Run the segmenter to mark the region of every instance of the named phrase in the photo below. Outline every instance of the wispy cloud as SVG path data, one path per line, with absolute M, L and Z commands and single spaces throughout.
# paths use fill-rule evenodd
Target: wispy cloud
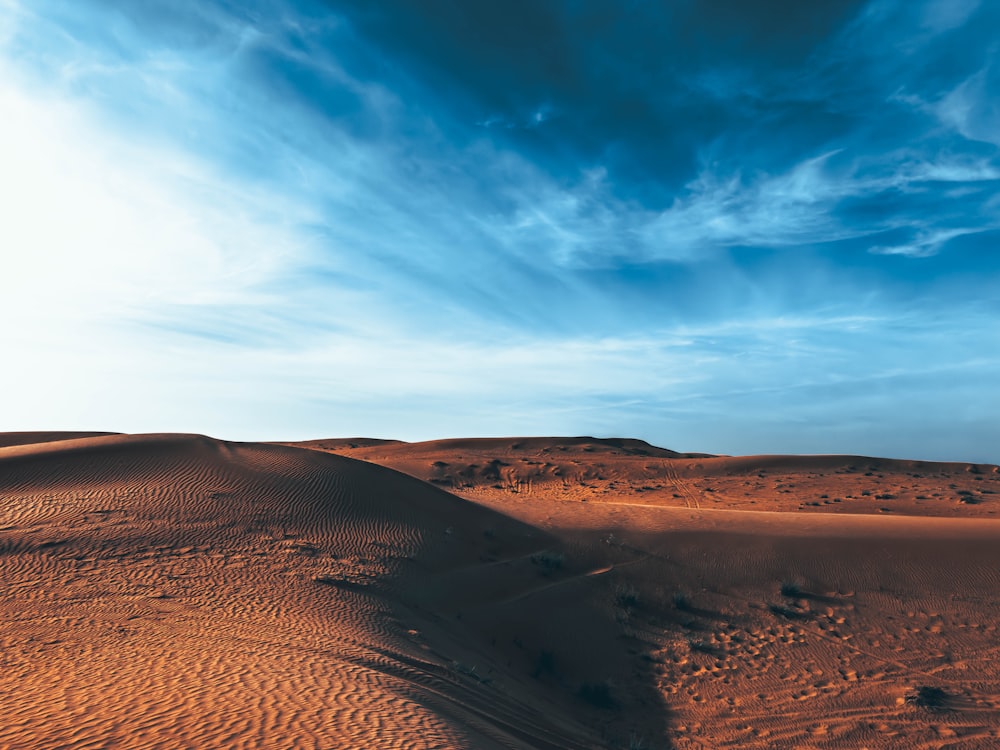
M 965 138 L 1000 145 L 1000 108 L 995 99 L 995 93 L 1000 86 L 1000 70 L 996 70 L 996 63 L 991 63 L 962 82 L 933 105 L 934 112 L 943 123 L 953 128 Z
M 871 253 L 886 255 L 899 255 L 911 257 L 926 257 L 937 254 L 947 242 L 955 238 L 984 231 L 983 229 L 939 229 L 941 230 L 918 232 L 912 240 L 905 244 L 890 246 L 875 246 L 870 249 Z

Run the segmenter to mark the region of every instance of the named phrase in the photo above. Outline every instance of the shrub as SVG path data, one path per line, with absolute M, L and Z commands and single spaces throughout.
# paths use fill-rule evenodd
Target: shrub
M 795 620 L 807 619 L 809 613 L 795 609 L 779 605 L 772 604 L 767 607 L 771 613 L 776 615 Z
M 544 550 L 531 555 L 530 559 L 533 564 L 540 567 L 546 572 L 556 570 L 562 567 L 564 560 L 564 555 L 559 552 L 548 550 Z
M 932 686 L 919 686 L 907 694 L 905 698 L 906 703 L 935 712 L 947 711 L 951 710 L 952 698 L 949 694 L 940 688 Z
M 781 584 L 780 592 L 782 596 L 793 598 L 801 597 L 802 591 L 799 585 L 793 581 L 786 581 Z
M 640 600 L 640 595 L 638 590 L 630 584 L 619 584 L 615 589 L 615 603 L 620 607 L 625 608 L 629 608 L 637 606 Z

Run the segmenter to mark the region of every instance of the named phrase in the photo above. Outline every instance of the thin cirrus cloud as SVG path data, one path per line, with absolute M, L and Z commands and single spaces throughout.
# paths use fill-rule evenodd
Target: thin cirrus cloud
M 3 313 L 2 344 L 24 364 L 0 373 L 10 428 L 192 429 L 232 437 L 299 437 L 354 433 L 418 439 L 461 434 L 589 432 L 637 435 L 672 447 L 731 452 L 861 452 L 994 461 L 1000 403 L 995 395 L 1000 232 L 997 51 L 987 31 L 998 21 L 995 5 L 975 2 L 847 0 L 812 8 L 777 0 L 753 6 L 728 0 L 636 6 L 599 2 L 478 4 L 293 0 L 275 3 L 0 1 Z

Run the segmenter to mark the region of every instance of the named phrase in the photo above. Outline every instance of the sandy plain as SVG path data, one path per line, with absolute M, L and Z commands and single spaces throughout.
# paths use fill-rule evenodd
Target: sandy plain
M 117 435 L 102 433 L 7 433 L 0 443 L 0 748 L 991 748 L 1000 746 L 1000 638 L 1000 474 L 997 467 L 835 456 L 718 457 L 677 453 L 636 441 L 583 438 L 470 439 L 416 443 L 347 438 L 292 444 L 231 443 L 195 435 Z

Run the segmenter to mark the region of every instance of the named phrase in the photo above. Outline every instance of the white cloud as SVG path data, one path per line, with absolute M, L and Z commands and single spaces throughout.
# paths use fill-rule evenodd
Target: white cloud
M 1000 106 L 997 102 L 996 92 L 1000 77 L 990 66 L 986 66 L 962 82 L 935 104 L 933 110 L 942 123 L 952 128 L 967 139 L 1000 145 Z
M 296 240 L 279 224 L 270 196 L 254 195 L 253 189 L 239 191 L 222 182 L 210 168 L 181 153 L 137 147 L 120 134 L 110 135 L 95 124 L 86 109 L 71 102 L 30 97 L 8 84 L 0 85 L 0 110 L 5 114 L 0 127 L 0 196 L 6 217 L 0 225 L 0 244 L 3 248 L 3 275 L 10 287 L 0 303 L 8 313 L 40 304 L 52 313 L 83 315 L 139 310 L 157 304 L 217 303 L 230 300 L 278 272 L 287 255 L 297 253 Z
M 963 183 L 971 183 L 1000 180 L 1000 169 L 989 159 L 939 155 L 930 160 L 915 157 L 912 161 L 906 161 L 889 181 L 893 186 L 906 187 L 919 182 L 933 181 Z
M 946 243 L 955 238 L 971 234 L 975 234 L 985 230 L 981 228 L 975 229 L 962 228 L 960 229 L 947 229 L 927 230 L 919 232 L 912 241 L 901 245 L 889 246 L 875 246 L 869 249 L 872 254 L 889 255 L 901 255 L 909 257 L 927 257 L 935 255 L 943 248 Z
M 862 235 L 872 231 L 870 227 L 854 228 L 838 225 L 829 212 L 836 200 L 862 191 L 842 175 L 827 174 L 827 162 L 839 152 L 832 151 L 804 160 L 785 173 L 774 175 L 761 174 L 747 178 L 738 173 L 721 178 L 708 168 L 693 182 L 687 186 L 687 193 L 645 227 L 642 232 L 652 257 L 662 257 L 662 252 L 673 253 L 682 248 L 703 253 L 722 247 L 745 246 L 777 247 L 829 241 Z

